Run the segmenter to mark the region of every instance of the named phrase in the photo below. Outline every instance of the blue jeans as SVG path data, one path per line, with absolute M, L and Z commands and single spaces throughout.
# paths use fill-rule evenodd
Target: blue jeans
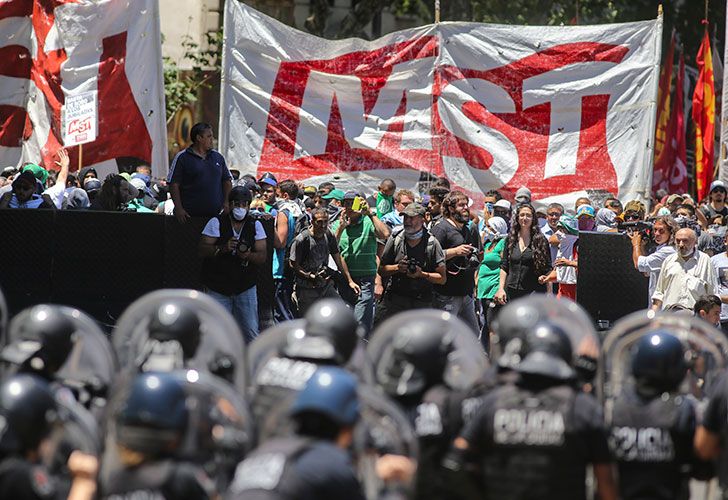
M 258 313 L 257 293 L 255 285 L 249 289 L 239 294 L 231 296 L 220 294 L 209 289 L 205 292 L 223 306 L 234 317 L 242 332 L 246 343 L 250 343 L 257 337 L 259 332 Z
M 368 277 L 356 277 L 352 279 L 360 286 L 361 292 L 355 305 L 354 310 L 355 316 L 357 321 L 364 329 L 365 338 L 369 338 L 368 337 L 373 325 L 374 313 L 374 288 L 375 276 Z

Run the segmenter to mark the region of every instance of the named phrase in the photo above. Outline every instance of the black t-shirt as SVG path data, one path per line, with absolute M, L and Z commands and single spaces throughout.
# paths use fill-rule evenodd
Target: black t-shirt
M 404 257 L 417 262 L 424 272 L 433 272 L 445 262 L 444 252 L 436 239 L 427 252 L 427 245 L 430 235 L 425 231 L 419 243 L 413 247 L 407 244 L 401 232 L 389 238 L 386 244 L 379 265 L 391 265 L 399 263 Z M 412 279 L 401 273 L 397 273 L 391 276 L 391 283 L 388 291 L 397 295 L 424 300 L 430 300 L 433 285 L 424 278 Z
M 700 206 L 700 210 L 705 216 L 709 223 L 715 216 L 722 216 L 725 218 L 728 214 L 728 206 L 724 206 L 720 211 L 715 210 L 709 203 Z M 726 222 L 724 218 L 724 225 Z
M 472 295 L 474 288 L 474 274 L 477 268 L 469 267 L 467 257 L 456 257 L 447 261 L 447 282 L 443 285 L 434 285 L 434 291 L 444 296 L 457 296 Z M 468 224 L 459 229 L 452 224 L 445 217 L 432 226 L 431 233 L 438 241 L 444 251 L 467 243 L 480 250 L 479 239 L 476 228 Z
M 510 288 L 516 290 L 530 292 L 545 292 L 546 286 L 538 283 L 538 276 L 548 273 L 547 269 L 539 270 L 535 269 L 535 265 L 533 251 L 534 241 L 532 239 L 529 245 L 522 251 L 517 243 L 515 244 L 512 253 L 509 248 L 509 241 L 506 241 L 503 257 L 501 261 L 501 269 L 507 273 L 506 288 Z

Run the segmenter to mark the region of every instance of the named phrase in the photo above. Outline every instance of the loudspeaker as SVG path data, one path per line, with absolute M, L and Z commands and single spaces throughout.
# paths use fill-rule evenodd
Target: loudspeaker
M 630 239 L 623 233 L 580 232 L 578 246 L 578 263 L 577 302 L 587 310 L 598 324 L 605 322 L 613 323 L 625 315 L 648 307 L 648 277 L 635 269 L 632 258 L 632 245 Z

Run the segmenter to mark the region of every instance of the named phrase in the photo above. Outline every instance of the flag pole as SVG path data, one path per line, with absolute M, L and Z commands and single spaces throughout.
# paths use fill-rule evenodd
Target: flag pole
M 78 167 L 78 170 L 79 174 L 82 167 L 83 146 L 83 144 L 80 144 L 79 147 Z
M 435 0 L 435 17 L 434 21 L 436 24 L 440 23 L 440 0 Z
M 719 159 L 720 157 L 718 179 L 728 182 L 728 75 L 724 66 L 722 88 L 721 111 L 720 122 L 721 128 L 720 132 Z M 724 43 L 724 64 L 728 55 L 728 43 Z M 728 9 L 726 12 L 726 20 L 728 20 Z

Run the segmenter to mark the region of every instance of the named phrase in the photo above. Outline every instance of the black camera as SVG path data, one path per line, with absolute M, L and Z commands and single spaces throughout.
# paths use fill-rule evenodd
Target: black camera
M 650 238 L 652 233 L 653 223 L 645 221 L 639 220 L 640 221 L 623 222 L 618 224 L 618 230 L 622 232 L 632 233 L 637 232 L 641 234 L 644 237 Z
M 473 248 L 473 249 L 470 253 L 467 258 L 468 260 L 468 268 L 472 269 L 476 269 L 480 266 L 481 262 L 479 257 L 477 248 Z
M 249 251 L 251 249 L 250 248 L 246 243 L 241 240 L 238 244 L 237 249 L 237 253 L 241 254 Z
M 407 264 L 407 273 L 412 275 L 416 273 L 418 265 L 417 261 L 413 259 L 409 258 L 408 257 Z

